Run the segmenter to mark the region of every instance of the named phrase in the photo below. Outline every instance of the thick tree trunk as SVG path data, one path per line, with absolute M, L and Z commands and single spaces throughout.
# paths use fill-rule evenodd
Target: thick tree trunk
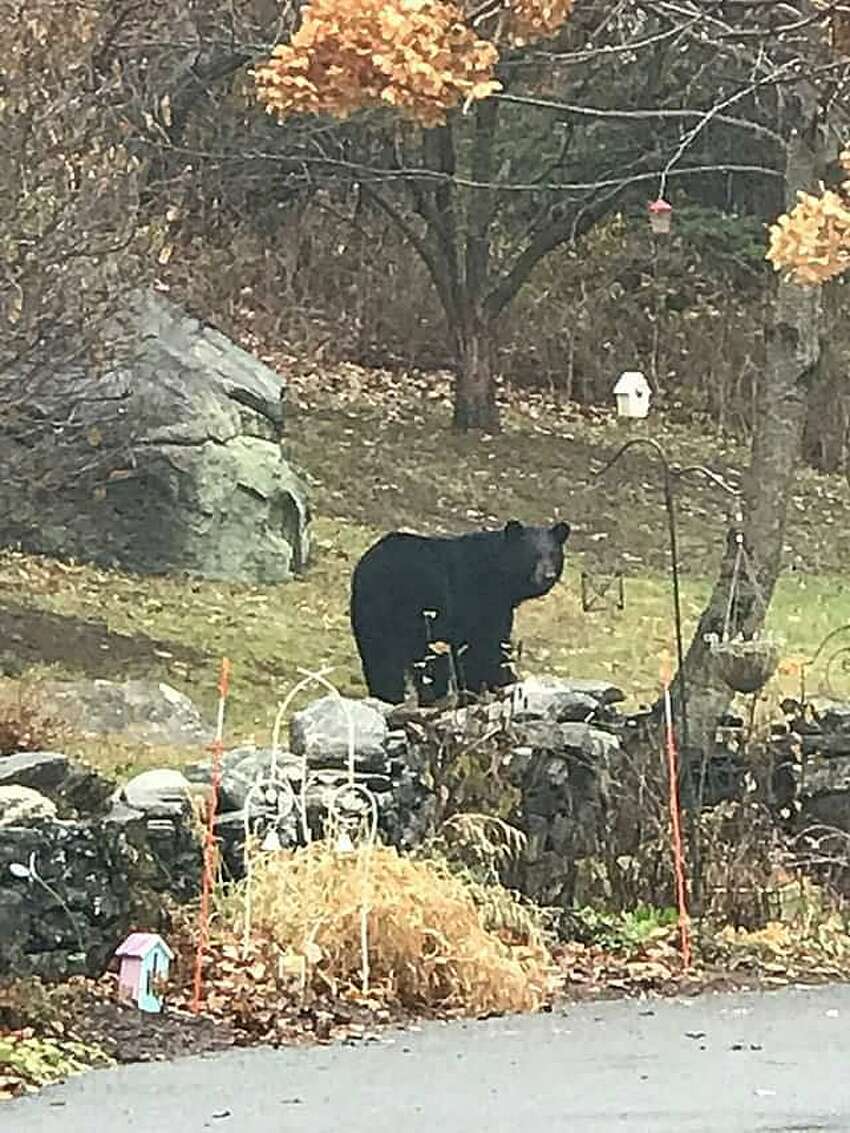
M 744 540 L 756 577 L 758 593 L 745 580 L 740 584 L 736 627 L 749 637 L 761 628 L 780 572 L 789 493 L 800 452 L 806 410 L 807 392 L 819 360 L 821 295 L 820 288 L 807 288 L 780 279 L 766 335 L 766 369 L 760 380 L 750 468 L 744 486 Z M 728 707 L 732 695 L 716 673 L 705 636 L 723 632 L 730 587 L 735 546 L 731 538 L 719 574 L 685 659 L 689 745 L 707 750 L 718 718 Z M 794 202 L 798 188 L 811 189 L 817 178 L 819 147 L 813 115 L 811 128 L 792 136 L 789 142 L 786 186 L 789 203 Z
M 482 319 L 469 318 L 458 333 L 457 352 L 457 372 L 455 384 L 453 425 L 458 431 L 480 430 L 496 433 L 500 427 L 499 416 L 495 393 L 494 357 L 492 331 Z

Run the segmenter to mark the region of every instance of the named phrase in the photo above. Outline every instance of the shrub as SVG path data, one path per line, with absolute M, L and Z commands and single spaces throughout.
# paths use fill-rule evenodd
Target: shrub
M 364 947 L 368 963 L 368 994 L 408 1009 L 435 1009 L 472 1015 L 535 1010 L 543 1005 L 551 988 L 551 957 L 540 936 L 532 933 L 518 941 L 516 931 L 501 935 L 485 928 L 472 886 L 437 863 L 404 857 L 391 848 L 376 846 L 341 855 L 325 840 L 294 851 L 252 852 L 249 906 L 246 881 L 234 887 L 221 904 L 219 940 L 234 939 L 244 930 L 247 916 L 255 975 L 260 982 L 268 981 L 269 944 L 277 955 L 277 973 L 300 985 L 301 995 L 356 995 L 365 990 Z M 256 965 L 256 947 L 260 946 L 265 960 Z M 214 995 L 216 979 L 210 979 L 210 992 Z

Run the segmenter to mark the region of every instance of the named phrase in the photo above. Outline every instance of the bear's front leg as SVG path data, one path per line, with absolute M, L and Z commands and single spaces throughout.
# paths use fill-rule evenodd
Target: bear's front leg
M 458 651 L 459 682 L 462 688 L 475 693 L 502 688 L 517 680 L 511 663 L 512 651 L 510 638 L 512 630 L 512 620 L 503 620 L 495 627 L 489 627 L 489 632 L 478 632 L 464 649 Z

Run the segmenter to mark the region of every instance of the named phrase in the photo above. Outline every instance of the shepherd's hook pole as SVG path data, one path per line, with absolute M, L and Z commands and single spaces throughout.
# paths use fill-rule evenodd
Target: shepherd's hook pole
M 640 445 L 649 446 L 660 461 L 664 476 L 664 496 L 667 515 L 671 563 L 672 590 L 677 659 L 677 680 L 679 688 L 680 750 L 685 752 L 688 746 L 688 730 L 686 684 L 680 596 L 678 550 L 675 504 L 673 489 L 673 478 L 666 454 L 658 442 L 651 438 L 639 437 L 627 441 L 601 470 L 594 475 L 599 479 L 615 465 L 628 449 Z

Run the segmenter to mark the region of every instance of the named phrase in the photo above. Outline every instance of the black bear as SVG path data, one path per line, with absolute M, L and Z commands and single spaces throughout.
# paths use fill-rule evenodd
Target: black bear
M 363 555 L 353 573 L 351 592 L 351 622 L 370 694 L 392 704 L 404 701 L 407 681 L 411 680 L 424 704 L 446 696 L 453 669 L 458 688 L 475 694 L 512 683 L 508 652 L 515 608 L 523 601 L 545 595 L 561 577 L 569 525 L 563 522 L 550 526 L 526 526 L 512 519 L 501 531 L 481 531 L 454 537 L 431 537 L 395 532 L 384 536 Z

